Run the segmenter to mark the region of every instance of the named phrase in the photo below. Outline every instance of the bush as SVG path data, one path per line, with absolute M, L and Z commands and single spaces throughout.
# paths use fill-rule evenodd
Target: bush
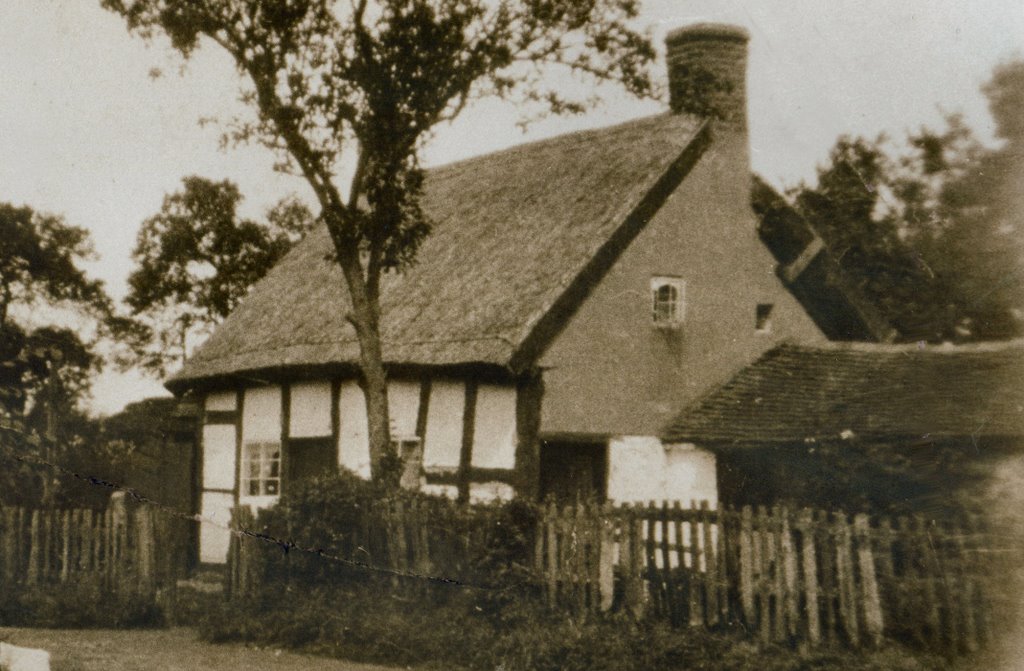
M 102 588 L 98 579 L 84 578 L 58 586 L 53 585 L 7 588 L 0 602 L 0 625 L 52 628 L 138 628 L 162 626 L 164 622 L 163 612 L 151 598 L 128 592 L 110 592 Z
M 434 568 L 443 578 L 487 588 L 499 600 L 508 588 L 524 589 L 532 579 L 528 568 L 537 516 L 534 507 L 521 501 L 470 507 L 450 500 L 402 490 L 386 490 L 346 472 L 305 482 L 289 491 L 274 508 L 260 512 L 256 523 L 258 531 L 279 541 L 278 545 L 264 544 L 259 572 L 265 590 L 275 594 L 292 587 L 302 590 L 362 583 L 371 575 L 391 575 L 391 569 L 404 564 L 393 556 L 393 525 L 404 522 L 428 535 Z M 408 581 L 418 590 L 427 589 L 430 582 L 416 580 Z M 406 511 L 400 515 L 393 513 L 400 506 Z
M 619 615 L 574 619 L 551 611 L 531 600 L 510 601 L 501 611 L 487 612 L 487 596 L 466 588 L 452 587 L 457 593 L 442 603 L 397 596 L 380 582 L 359 587 L 226 603 L 207 614 L 200 624 L 200 636 L 211 642 L 252 642 L 261 645 L 287 647 L 360 662 L 470 671 L 638 671 L 652 669 L 722 671 L 806 671 L 844 668 L 853 671 L 925 671 L 951 668 L 944 660 L 894 647 L 872 652 L 829 649 L 805 653 L 777 647 L 759 648 L 743 632 L 711 632 L 697 628 L 674 629 L 664 622 L 636 622 Z

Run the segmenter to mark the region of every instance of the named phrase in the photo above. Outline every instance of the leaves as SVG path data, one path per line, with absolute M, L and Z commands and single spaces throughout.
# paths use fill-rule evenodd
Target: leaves
M 193 176 L 183 178 L 183 189 L 166 197 L 160 212 L 143 222 L 133 254 L 135 266 L 128 279 L 129 292 L 125 300 L 136 320 L 121 318 L 112 322 L 114 330 L 132 346 L 133 354 L 129 360 L 162 373 L 171 362 L 180 361 L 187 354 L 192 336 L 204 332 L 227 316 L 256 281 L 260 279 L 313 224 L 313 215 L 295 198 L 284 199 L 268 212 L 266 224 L 238 217 L 237 213 L 242 197 L 236 185 L 228 180 L 217 182 Z
M 1011 338 L 1024 333 L 1024 239 L 1021 235 L 1024 212 L 1024 129 L 1016 104 L 1024 99 L 1024 60 L 1000 65 L 984 88 L 1003 146 L 985 148 L 958 115 L 950 115 L 943 130 L 923 129 L 909 136 L 906 147 L 894 150 L 886 140 L 840 137 L 832 151 L 828 164 L 820 169 L 816 187 L 803 186 L 791 193 L 799 210 L 814 224 L 845 271 L 888 318 L 905 340 L 954 341 Z

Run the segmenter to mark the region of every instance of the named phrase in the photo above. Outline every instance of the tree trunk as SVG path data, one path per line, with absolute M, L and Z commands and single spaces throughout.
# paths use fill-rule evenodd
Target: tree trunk
M 379 328 L 374 327 L 364 338 L 360 338 L 361 351 L 360 362 L 366 406 L 371 472 L 371 477 L 375 480 L 391 485 L 397 484 L 399 473 L 396 455 L 391 445 L 386 373 L 383 366 L 379 332 Z
M 339 254 L 339 260 L 352 304 L 352 310 L 348 317 L 355 329 L 360 348 L 360 366 L 366 407 L 371 473 L 372 479 L 397 488 L 400 473 L 400 465 L 391 444 L 387 391 L 387 378 L 383 363 L 379 321 L 379 303 L 376 299 L 377 292 L 366 286 L 357 256 Z

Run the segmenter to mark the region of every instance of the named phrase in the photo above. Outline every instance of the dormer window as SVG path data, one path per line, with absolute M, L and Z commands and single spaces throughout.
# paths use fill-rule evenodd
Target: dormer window
M 685 280 L 675 277 L 654 277 L 651 281 L 652 315 L 653 322 L 656 326 L 669 327 L 676 327 L 685 320 Z

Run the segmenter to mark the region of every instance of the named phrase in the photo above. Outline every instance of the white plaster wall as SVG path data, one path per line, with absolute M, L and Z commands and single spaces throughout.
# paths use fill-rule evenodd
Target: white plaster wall
M 222 489 L 233 490 L 235 483 L 234 479 L 236 451 L 235 430 L 234 425 L 205 425 L 202 430 L 203 476 L 203 489 Z
M 614 502 L 681 501 L 684 506 L 689 506 L 691 501 L 707 500 L 712 507 L 717 506 L 717 485 L 714 454 L 690 445 L 677 445 L 663 446 L 658 438 L 647 436 L 614 437 L 609 444 L 608 485 L 608 498 Z
M 324 381 L 296 383 L 292 385 L 290 391 L 289 436 L 298 438 L 307 437 L 328 436 L 332 434 L 331 419 L 331 383 Z
M 199 536 L 200 544 L 200 561 L 204 563 L 226 563 L 230 539 L 229 525 L 231 509 L 233 505 L 233 495 L 224 493 L 204 492 L 201 499 L 201 508 L 200 512 L 202 519 Z
M 682 501 L 685 508 L 692 501 L 698 502 L 706 500 L 712 508 L 718 507 L 716 463 L 714 454 L 691 444 L 669 444 L 665 453 L 665 498 L 672 501 L 677 500 Z
M 424 484 L 421 488 L 421 492 L 429 495 L 454 499 L 458 498 L 458 488 L 453 485 Z
M 370 462 L 367 421 L 364 394 L 355 381 L 346 381 L 341 384 L 339 403 L 340 428 L 339 435 L 339 465 L 365 478 L 370 478 Z
M 482 483 L 470 483 L 469 498 L 472 503 L 489 503 L 497 501 L 507 501 L 515 498 L 515 491 L 513 487 L 505 483 L 499 482 L 486 482 Z
M 270 386 L 246 389 L 243 404 L 243 424 L 242 428 L 243 444 L 247 441 L 279 441 L 281 437 L 281 391 L 279 386 Z
M 465 402 L 465 386 L 463 382 L 453 381 L 435 380 L 432 384 L 428 408 L 424 447 L 424 469 L 429 470 L 453 470 L 458 467 L 460 458 L 463 417 Z
M 420 394 L 420 383 L 405 381 L 389 381 L 388 388 L 389 415 L 392 437 L 408 437 L 415 436 Z
M 509 386 L 483 384 L 478 387 L 474 425 L 474 435 L 471 462 L 474 467 L 512 469 L 515 465 L 516 427 L 516 388 Z
M 225 391 L 223 392 L 213 392 L 207 395 L 205 402 L 205 409 L 208 411 L 236 411 L 237 395 L 235 391 Z

